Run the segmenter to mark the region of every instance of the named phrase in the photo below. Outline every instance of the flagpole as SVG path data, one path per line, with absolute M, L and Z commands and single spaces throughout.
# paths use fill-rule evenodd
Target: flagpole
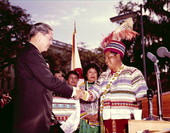
M 76 31 L 77 33 L 76 28 L 76 24 L 74 21 L 74 31 L 72 37 L 72 53 L 71 66 L 71 70 L 75 70 L 77 68 L 82 69 L 82 67 L 80 59 L 78 50 L 77 46 L 76 37 Z
M 74 70 L 76 66 L 75 65 L 76 61 L 75 63 L 75 46 L 76 40 L 75 39 L 76 35 L 76 31 L 75 22 L 74 23 L 74 30 L 72 40 L 72 59 L 71 70 Z

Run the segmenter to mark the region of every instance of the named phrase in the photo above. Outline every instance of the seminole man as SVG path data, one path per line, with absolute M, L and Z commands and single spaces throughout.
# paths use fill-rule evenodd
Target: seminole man
M 133 22 L 131 18 L 129 18 L 113 32 L 107 37 L 102 41 L 102 46 L 104 50 L 105 62 L 108 67 L 106 71 L 102 73 L 98 79 L 94 84 L 88 91 L 84 91 L 81 98 L 85 101 L 94 101 L 100 98 L 100 117 L 101 133 L 114 133 L 112 132 L 121 133 L 126 132 L 125 127 L 127 124 L 129 119 L 134 119 L 132 118 L 134 110 L 139 109 L 139 107 L 137 103 L 142 97 L 146 96 L 147 90 L 148 88 L 142 73 L 137 68 L 125 65 L 122 61 L 124 57 L 125 49 L 125 44 L 122 43 L 122 40 L 130 40 L 135 37 L 138 33 L 132 30 Z

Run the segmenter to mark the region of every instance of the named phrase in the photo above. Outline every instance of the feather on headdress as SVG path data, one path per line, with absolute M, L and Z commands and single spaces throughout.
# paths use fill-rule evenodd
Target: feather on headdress
M 138 33 L 134 31 L 133 30 L 133 22 L 132 18 L 129 18 L 125 20 L 116 30 L 112 32 L 106 37 L 105 37 L 101 43 L 101 46 L 104 48 L 113 40 L 119 41 L 124 40 L 130 40 L 136 37 L 137 34 L 138 36 Z

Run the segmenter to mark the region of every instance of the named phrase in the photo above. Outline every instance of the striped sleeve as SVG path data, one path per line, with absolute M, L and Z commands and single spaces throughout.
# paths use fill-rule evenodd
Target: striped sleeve
M 109 71 L 105 71 L 107 72 L 103 72 L 98 79 L 90 89 L 89 92 L 89 96 L 88 101 L 96 101 L 94 100 L 99 99 L 101 93 L 101 89 L 103 81 L 106 77 L 108 75 Z
M 135 68 L 132 73 L 132 77 L 131 75 L 132 79 L 131 81 L 133 89 L 133 90 L 135 93 L 137 98 L 139 98 L 143 97 L 147 94 L 147 90 L 148 88 L 145 80 L 143 75 L 140 70 L 139 70 Z

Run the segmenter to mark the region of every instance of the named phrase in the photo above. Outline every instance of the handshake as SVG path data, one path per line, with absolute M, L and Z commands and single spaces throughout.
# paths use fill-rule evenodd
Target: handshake
M 80 89 L 76 89 L 76 93 L 73 97 L 76 99 L 81 99 L 87 101 L 85 100 L 89 100 L 87 99 L 88 95 L 88 92 L 84 90 Z

